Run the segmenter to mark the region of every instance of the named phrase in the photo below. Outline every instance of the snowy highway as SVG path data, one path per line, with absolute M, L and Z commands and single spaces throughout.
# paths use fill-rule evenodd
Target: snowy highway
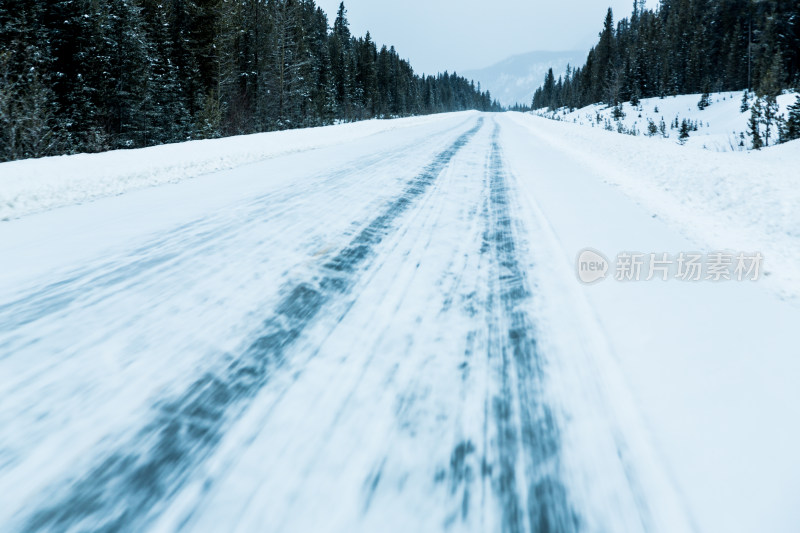
M 795 340 L 800 308 L 755 283 L 605 282 L 587 287 L 577 280 L 574 258 L 587 246 L 603 251 L 682 252 L 704 246 L 661 220 L 561 148 L 570 138 L 535 118 L 514 114 L 457 113 L 263 159 L 206 175 L 0 222 L 0 532 L 148 531 L 169 532 L 539 531 L 544 532 L 789 532 L 800 520 L 800 463 L 797 459 L 800 367 Z

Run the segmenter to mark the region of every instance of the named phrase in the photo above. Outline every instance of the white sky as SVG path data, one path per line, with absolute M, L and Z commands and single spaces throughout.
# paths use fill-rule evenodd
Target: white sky
M 369 30 L 377 44 L 394 44 L 401 56 L 410 60 L 416 72 L 456 71 L 485 67 L 515 54 L 541 50 L 588 50 L 595 42 L 608 7 L 613 7 L 615 21 L 631 15 L 634 0 L 345 0 L 351 31 L 359 37 Z M 316 4 L 323 9 L 333 24 L 340 0 L 317 0 Z M 648 7 L 655 7 L 658 0 L 648 0 Z

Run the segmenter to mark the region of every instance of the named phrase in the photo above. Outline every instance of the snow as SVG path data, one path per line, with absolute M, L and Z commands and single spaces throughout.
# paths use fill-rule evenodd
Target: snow
M 415 117 L 396 120 L 372 120 L 330 127 L 312 128 L 164 145 L 140 149 L 111 151 L 97 154 L 82 154 L 0 163 L 0 220 L 8 220 L 59 207 L 83 203 L 140 189 L 168 183 L 176 183 L 191 178 L 293 153 L 353 142 L 378 133 L 426 124 L 435 119 L 431 117 Z
M 653 137 L 673 144 L 679 142 L 680 128 L 675 128 L 674 122 L 677 117 L 679 125 L 685 119 L 697 124 L 699 130 L 690 132 L 690 138 L 684 142 L 688 146 L 703 148 L 717 152 L 744 151 L 752 147 L 752 140 L 747 134 L 750 111 L 741 112 L 743 91 L 712 93 L 709 98 L 710 106 L 700 111 L 697 105 L 702 95 L 694 94 L 642 99 L 638 107 L 632 106 L 630 102 L 621 103 L 625 116 L 618 121 L 613 118 L 613 108 L 603 104 L 595 104 L 574 110 L 561 109 L 556 111 L 536 110 L 537 115 L 583 126 L 604 129 L 610 128 L 617 133 L 619 127 L 626 133 L 635 131 L 639 135 L 646 135 L 651 119 L 658 127 L 663 119 L 666 126 L 666 137 L 660 134 Z M 789 92 L 777 97 L 781 115 L 785 115 L 789 106 L 795 103 L 798 94 Z M 773 126 L 770 142 L 772 146 L 777 140 L 777 132 Z M 751 92 L 749 102 L 751 106 L 755 98 Z
M 769 283 L 733 284 L 657 282 L 623 283 L 608 281 L 592 287 L 568 286 L 546 311 L 560 346 L 577 345 L 570 357 L 588 350 L 592 360 L 587 372 L 602 375 L 610 401 L 628 422 L 632 405 L 643 419 L 639 426 L 652 439 L 655 458 L 631 445 L 637 464 L 666 466 L 661 488 L 673 486 L 677 506 L 687 514 L 694 531 L 792 530 L 800 517 L 796 510 L 777 511 L 789 494 L 800 495 L 800 485 L 786 471 L 798 472 L 799 462 L 788 457 L 800 441 L 800 433 L 788 421 L 800 416 L 800 395 L 791 383 L 800 376 L 792 325 L 798 318 L 797 302 L 780 301 L 764 290 Z M 714 153 L 639 141 L 633 138 L 519 114 L 510 118 L 517 126 L 507 128 L 507 152 L 522 182 L 521 192 L 532 205 L 530 211 L 551 232 L 560 250 L 561 270 L 573 269 L 576 252 L 590 245 L 610 255 L 629 250 L 648 252 L 714 249 L 681 233 L 692 224 L 675 225 L 676 216 L 652 216 L 675 206 L 670 202 L 656 211 L 631 202 L 628 190 L 609 179 L 626 171 L 625 164 L 639 156 L 658 172 L 660 160 L 651 160 L 657 150 L 697 165 Z M 565 146 L 580 146 L 587 159 L 577 159 Z M 584 162 L 600 153 L 606 154 L 591 167 Z M 541 262 L 553 263 L 548 246 Z M 642 483 L 660 479 L 653 472 Z M 729 159 L 747 154 L 718 154 Z M 566 331 L 579 338 L 568 342 Z M 625 434 L 637 434 L 629 426 Z M 777 266 L 768 259 L 774 273 Z
M 696 144 L 683 147 L 657 139 L 634 137 L 571 123 L 515 114 L 515 120 L 524 122 L 530 135 L 582 163 L 609 184 L 618 187 L 653 215 L 668 222 L 707 250 L 761 251 L 766 257 L 767 284 L 784 298 L 797 299 L 800 294 L 800 189 L 797 170 L 800 166 L 800 140 L 758 151 L 715 153 L 699 148 Z
M 790 533 L 799 521 L 800 379 L 795 330 L 800 318 L 797 263 L 800 145 L 796 142 L 754 153 L 722 153 L 522 114 L 458 113 L 166 146 L 157 149 L 28 161 L 0 167 L 38 177 L 24 182 L 3 173 L 0 185 L 15 183 L 15 206 L 0 225 L 0 427 L 12 429 L 0 433 L 0 522 L 7 531 L 75 531 L 105 528 L 144 531 L 472 531 L 528 529 L 542 519 L 554 530 L 569 530 L 577 519 L 582 531 Z M 756 282 L 705 283 L 653 282 L 579 284 L 574 259 L 587 246 L 603 252 L 762 251 L 769 276 Z M 229 167 L 197 175 L 194 164 L 222 164 Z M 58 162 L 74 176 L 63 185 L 58 182 Z M 111 175 L 126 180 L 112 196 Z

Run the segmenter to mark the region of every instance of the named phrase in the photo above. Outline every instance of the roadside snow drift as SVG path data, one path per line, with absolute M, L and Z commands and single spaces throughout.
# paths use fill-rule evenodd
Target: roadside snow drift
M 536 115 L 588 127 L 635 135 L 647 135 L 650 121 L 660 130 L 652 137 L 678 145 L 681 124 L 685 119 L 698 128 L 689 132 L 689 138 L 684 140 L 685 145 L 717 152 L 745 151 L 752 146 L 752 139 L 747 135 L 750 110 L 741 111 L 743 91 L 710 94 L 708 107 L 701 110 L 698 105 L 702 95 L 694 94 L 642 99 L 638 106 L 632 106 L 630 102 L 623 102 L 621 106 L 624 117 L 615 120 L 613 113 L 615 109 L 604 104 L 596 104 L 572 111 L 564 109 L 555 111 L 537 110 Z M 797 93 L 789 93 L 778 96 L 779 113 L 785 116 L 788 107 L 796 102 Z M 777 130 L 772 126 L 770 144 L 777 143 Z M 747 103 L 752 107 L 755 97 L 751 92 Z
M 234 168 L 251 163 L 292 153 L 353 142 L 377 133 L 429 123 L 435 117 L 416 117 L 396 120 L 374 120 L 335 126 L 303 129 L 173 144 L 132 150 L 120 150 L 96 154 L 84 154 L 0 163 L 0 220 L 7 220 L 50 209 L 87 202 L 165 183 L 175 183 L 202 175 Z
M 765 255 L 768 285 L 787 298 L 800 298 L 800 161 L 800 140 L 758 151 L 727 153 L 713 153 L 696 146 L 678 146 L 656 138 L 634 137 L 562 121 L 553 121 L 530 115 L 513 114 L 513 120 L 523 124 L 537 143 L 552 147 L 570 159 L 580 162 L 607 183 L 622 190 L 654 216 L 663 219 L 706 249 L 762 251 Z

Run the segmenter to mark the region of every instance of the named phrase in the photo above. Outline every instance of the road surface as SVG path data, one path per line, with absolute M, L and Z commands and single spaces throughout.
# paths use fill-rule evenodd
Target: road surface
M 374 135 L 363 141 L 286 155 L 178 184 L 154 188 L 4 223 L 0 236 L 8 257 L 0 289 L 0 528 L 4 531 L 219 531 L 242 532 L 464 531 L 543 532 L 614 531 L 733 531 L 735 498 L 754 490 L 741 482 L 723 488 L 725 456 L 708 458 L 716 444 L 702 440 L 702 427 L 724 440 L 737 431 L 736 420 L 719 421 L 719 412 L 737 411 L 735 404 L 684 420 L 709 383 L 697 378 L 668 396 L 650 390 L 646 380 L 680 382 L 685 355 L 741 349 L 743 339 L 724 335 L 720 328 L 755 327 L 759 339 L 785 336 L 797 314 L 749 286 L 733 290 L 709 286 L 578 284 L 572 260 L 581 247 L 679 251 L 691 244 L 532 133 L 517 115 L 452 114 L 424 125 Z M 744 298 L 773 313 L 700 329 L 693 318 Z M 690 294 L 701 300 L 689 315 L 658 319 L 683 305 Z M 779 429 L 764 422 L 761 430 L 791 448 Z M 753 497 L 757 514 L 776 502 Z M 699 374 L 708 375 L 710 362 L 698 356 Z M 723 387 L 741 391 L 737 380 L 722 378 Z

